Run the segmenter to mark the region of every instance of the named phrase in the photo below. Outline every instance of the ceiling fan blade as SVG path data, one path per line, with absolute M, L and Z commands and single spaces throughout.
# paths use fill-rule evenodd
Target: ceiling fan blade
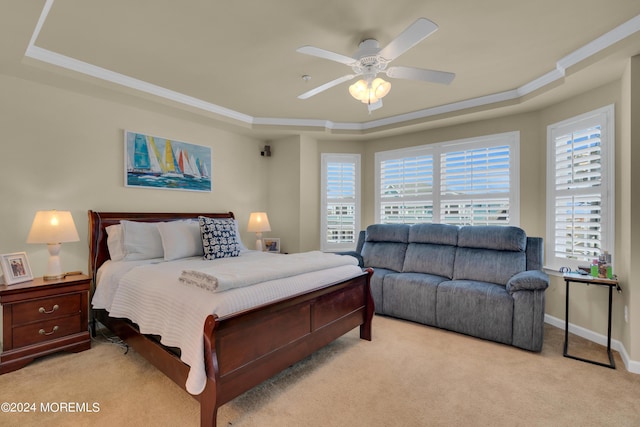
M 437 30 L 438 28 L 437 24 L 425 18 L 419 18 L 386 46 L 378 54 L 389 62 L 401 55 Z
M 302 94 L 298 96 L 298 99 L 306 99 L 317 94 L 335 86 L 342 83 L 352 79 L 356 76 L 350 73 L 350 75 L 346 75 L 324 84 Z
M 385 70 L 388 77 L 395 78 L 425 81 L 434 83 L 449 84 L 452 82 L 455 77 L 454 73 L 432 70 L 411 67 L 395 66 Z
M 297 49 L 297 52 L 318 57 L 330 60 L 348 65 L 352 65 L 355 61 L 355 59 L 347 56 L 326 50 L 322 49 L 312 46 L 304 46 Z

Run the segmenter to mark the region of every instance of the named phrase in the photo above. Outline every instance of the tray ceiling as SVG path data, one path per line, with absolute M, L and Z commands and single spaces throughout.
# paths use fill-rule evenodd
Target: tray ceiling
M 338 134 L 368 134 L 482 112 L 530 110 L 620 78 L 627 58 L 640 52 L 640 2 L 633 0 L 540 0 L 536 2 L 505 0 L 465 1 L 398 0 L 391 4 L 383 0 L 304 2 L 296 0 L 269 2 L 216 2 L 197 0 L 174 2 L 111 0 L 100 2 L 81 0 L 35 2 L 40 7 L 1 5 L 4 15 L 19 7 L 25 26 L 32 25 L 28 43 L 23 47 L 27 58 L 69 70 L 86 81 L 86 76 L 118 86 L 136 96 L 155 97 L 246 127 L 257 129 L 300 129 L 327 131 Z M 382 108 L 369 114 L 367 108 L 349 95 L 347 82 L 303 101 L 297 98 L 301 93 L 348 73 L 347 66 L 295 52 L 299 46 L 312 45 L 349 56 L 353 55 L 362 39 L 376 38 L 383 46 L 419 17 L 426 17 L 439 25 L 438 31 L 395 60 L 393 64 L 455 72 L 457 77 L 449 86 L 388 78 L 392 86 Z

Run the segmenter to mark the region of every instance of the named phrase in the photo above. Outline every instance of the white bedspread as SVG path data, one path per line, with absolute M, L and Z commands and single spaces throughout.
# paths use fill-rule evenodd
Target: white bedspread
M 210 268 L 217 264 L 240 263 L 265 257 L 286 258 L 290 256 L 249 251 L 236 258 L 207 261 L 199 257 L 167 262 L 152 260 L 133 262 L 107 262 L 101 269 L 95 295 L 92 300 L 93 308 L 108 310 L 111 317 L 127 318 L 139 325 L 141 333 L 159 335 L 163 345 L 180 348 L 182 361 L 191 367 L 185 386 L 188 392 L 197 396 L 204 390 L 206 379 L 204 360 L 203 326 L 207 315 L 214 314 L 223 317 L 249 308 L 321 287 L 325 285 L 359 275 L 362 270 L 356 265 L 346 265 L 269 281 L 226 291 L 213 293 L 203 289 L 180 283 L 178 279 L 183 270 Z

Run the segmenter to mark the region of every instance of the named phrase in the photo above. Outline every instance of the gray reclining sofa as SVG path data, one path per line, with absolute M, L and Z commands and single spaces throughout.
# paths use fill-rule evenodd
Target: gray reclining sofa
M 521 228 L 510 226 L 457 226 L 441 224 L 378 224 L 370 226 L 361 234 L 357 252 L 352 254 L 359 258 L 363 267 L 371 267 L 375 270 L 370 283 L 377 313 L 409 320 L 533 351 L 542 350 L 545 303 L 545 292 L 549 282 L 548 276 L 542 271 L 543 259 L 543 238 L 528 237 Z

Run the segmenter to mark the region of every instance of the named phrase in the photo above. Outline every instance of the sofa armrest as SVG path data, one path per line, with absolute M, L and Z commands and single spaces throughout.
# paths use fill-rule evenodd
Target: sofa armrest
M 363 258 L 359 252 L 355 251 L 344 251 L 340 252 L 334 252 L 335 254 L 342 255 L 347 255 L 355 257 L 358 261 L 358 265 L 362 268 L 364 268 L 364 263 Z
M 510 278 L 506 285 L 506 288 L 509 293 L 513 293 L 518 291 L 527 290 L 531 291 L 538 290 L 545 290 L 549 285 L 549 278 L 547 274 L 540 270 L 528 270 L 516 274 Z

